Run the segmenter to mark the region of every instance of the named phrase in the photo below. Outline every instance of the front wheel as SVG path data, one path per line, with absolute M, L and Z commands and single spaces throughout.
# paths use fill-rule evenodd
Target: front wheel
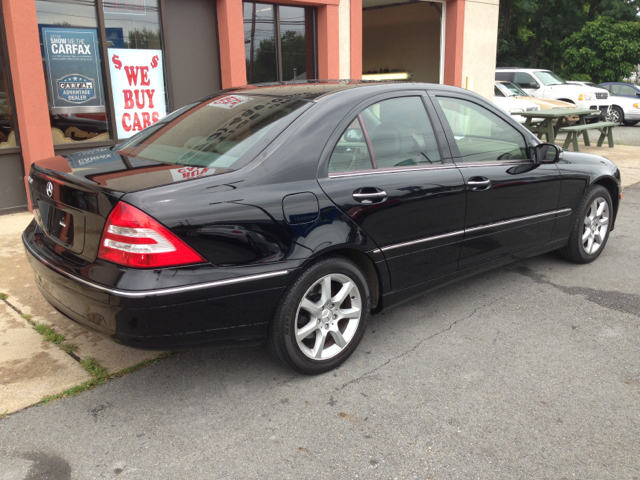
M 308 267 L 288 289 L 279 304 L 269 330 L 268 343 L 271 350 L 280 360 L 293 369 L 306 374 L 320 374 L 333 369 L 341 364 L 353 353 L 363 336 L 370 308 L 370 293 L 365 277 L 355 264 L 343 257 L 332 257 L 320 261 Z
M 624 114 L 621 108 L 616 106 L 612 106 L 606 118 L 607 121 L 619 124 L 623 122 L 624 120 Z
M 576 263 L 588 263 L 594 261 L 602 252 L 608 239 L 613 212 L 611 198 L 607 189 L 599 185 L 595 185 L 587 191 L 578 208 L 568 244 L 560 252 L 563 257 Z

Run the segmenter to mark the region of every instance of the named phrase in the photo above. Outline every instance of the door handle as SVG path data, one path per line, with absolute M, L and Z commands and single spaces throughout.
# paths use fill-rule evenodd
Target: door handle
M 369 187 L 365 187 L 354 191 L 352 195 L 354 199 L 360 203 L 366 204 L 381 203 L 387 200 L 387 194 L 383 189 Z
M 467 181 L 467 185 L 469 186 L 472 191 L 482 191 L 490 189 L 492 184 L 491 180 L 484 177 L 472 177 Z

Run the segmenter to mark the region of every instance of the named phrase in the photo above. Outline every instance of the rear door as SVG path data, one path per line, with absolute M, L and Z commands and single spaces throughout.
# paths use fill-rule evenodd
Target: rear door
M 369 235 L 385 255 L 391 273 L 392 289 L 397 290 L 456 271 L 463 235 L 465 196 L 463 178 L 451 159 L 442 128 L 424 91 L 389 94 L 369 100 L 355 109 L 338 127 L 324 153 L 319 173 L 320 186 L 336 205 Z
M 465 236 L 458 265 L 462 269 L 543 244 L 550 240 L 559 199 L 561 180 L 559 171 L 555 164 L 540 164 L 529 158 L 529 146 L 525 137 L 516 127 L 472 97 L 445 93 L 434 95 L 434 103 L 447 133 L 452 153 L 463 177 L 467 190 L 465 229 Z

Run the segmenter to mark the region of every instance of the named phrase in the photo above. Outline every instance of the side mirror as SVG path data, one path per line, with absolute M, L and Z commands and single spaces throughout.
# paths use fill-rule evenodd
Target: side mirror
M 539 84 L 536 82 L 531 82 L 533 83 L 528 83 L 520 84 L 520 87 L 523 88 L 533 89 L 536 90 L 540 88 L 540 84 Z
M 563 150 L 559 146 L 552 144 L 546 143 L 542 143 L 534 147 L 535 162 L 542 164 L 554 163 L 563 158 Z
M 640 97 L 640 92 L 638 92 L 637 91 L 636 96 Z

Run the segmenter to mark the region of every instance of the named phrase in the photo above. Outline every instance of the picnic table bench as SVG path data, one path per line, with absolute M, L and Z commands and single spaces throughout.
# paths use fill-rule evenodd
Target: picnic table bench
M 586 124 L 585 117 L 594 114 L 594 110 L 579 108 L 573 109 L 567 108 L 555 109 L 550 109 L 521 112 L 513 112 L 512 115 L 518 115 L 526 118 L 524 126 L 535 134 L 541 139 L 544 134 L 548 143 L 555 144 L 555 137 L 562 127 L 569 124 L 567 117 L 576 115 L 579 116 L 579 123 L 582 125 Z
M 591 145 L 588 134 L 588 130 L 596 130 L 600 131 L 600 135 L 597 146 L 601 147 L 605 138 L 608 138 L 608 145 L 610 148 L 614 148 L 613 130 L 618 124 L 613 122 L 600 122 L 596 123 L 583 125 L 581 124 L 560 128 L 559 132 L 566 132 L 567 136 L 563 146 L 566 150 L 570 144 L 573 144 L 573 151 L 579 151 L 578 138 L 581 134 L 582 136 L 586 147 Z

